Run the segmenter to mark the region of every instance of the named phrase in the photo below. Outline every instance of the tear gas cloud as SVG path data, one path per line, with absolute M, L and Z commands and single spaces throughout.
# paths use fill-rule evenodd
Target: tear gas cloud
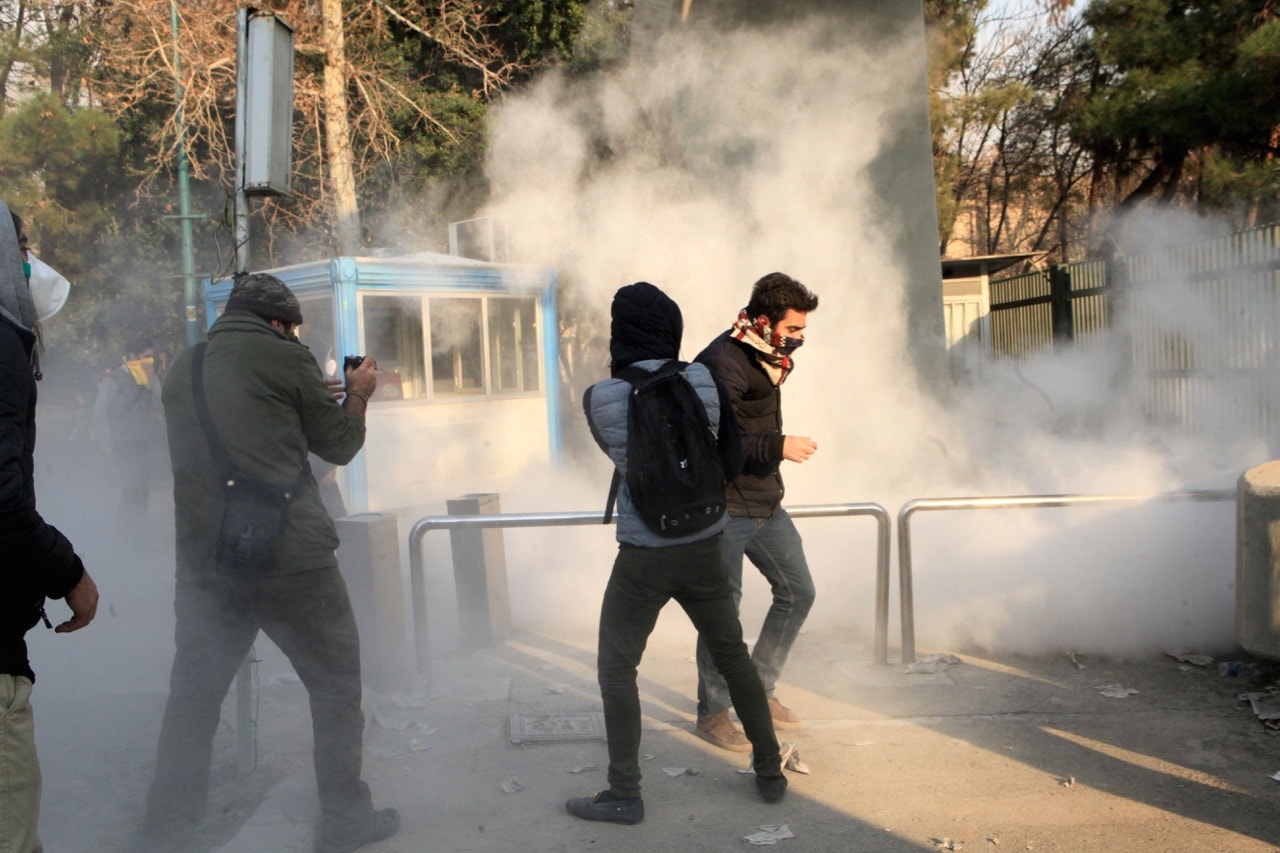
M 662 286 L 684 309 L 686 360 L 732 322 L 758 276 L 779 269 L 806 283 L 822 297 L 785 392 L 786 429 L 818 440 L 819 452 L 807 465 L 784 464 L 789 505 L 875 500 L 893 513 L 908 499 L 933 496 L 1062 493 L 1152 493 L 1188 487 L 1229 488 L 1241 469 L 1267 458 L 1257 443 L 1157 433 L 1144 421 L 1137 395 L 1114 382 L 1108 355 L 1097 351 L 988 364 L 967 384 L 935 392 L 946 383 L 914 373 L 904 295 L 913 283 L 894 247 L 908 217 L 886 199 L 875 171 L 905 114 L 923 103 L 923 80 L 895 70 L 918 68 L 917 41 L 861 32 L 859 22 L 815 20 L 768 30 L 681 31 L 662 40 L 643 61 L 595 79 L 546 76 L 495 109 L 488 168 L 495 196 L 490 212 L 505 217 L 515 258 L 556 266 L 564 299 L 592 308 L 605 337 L 609 301 L 616 287 L 642 278 Z M 923 648 L 983 647 L 1003 652 L 1085 651 L 1122 655 L 1154 649 L 1220 649 L 1232 643 L 1233 526 L 1231 504 L 934 514 L 915 524 L 917 643 Z M 57 446 L 59 428 L 41 434 L 41 463 L 57 470 L 39 480 L 42 510 L 77 542 L 103 589 L 103 614 L 93 628 L 96 649 L 134 649 L 129 670 L 74 661 L 82 646 L 33 631 L 33 655 L 47 692 L 57 688 L 60 666 L 103 687 L 139 685 L 162 693 L 172 650 L 171 510 L 158 498 L 143 516 L 117 511 L 111 496 L 112 473 L 105 457 Z M 614 550 L 611 532 L 589 527 L 506 532 L 514 622 L 548 634 L 592 635 Z M 808 626 L 871 635 L 875 526 L 862 517 L 800 522 L 820 595 Z M 528 472 L 501 495 L 504 512 L 602 508 L 610 474 L 604 456 L 591 446 L 558 468 Z M 1201 222 L 1133 222 L 1130 250 L 1192 239 Z M 743 611 L 749 637 L 767 608 L 767 589 L 748 566 Z M 1172 322 L 1192 316 L 1230 331 L 1232 319 L 1203 311 L 1190 290 L 1173 288 L 1188 304 L 1168 307 Z M 659 630 L 693 633 L 674 606 L 664 614 Z M 450 600 L 448 569 L 440 573 L 439 600 Z M 1228 400 L 1218 407 L 1225 426 L 1236 420 Z M 57 410 L 41 406 L 42 427 Z M 590 366 L 605 375 L 604 355 Z
M 492 211 L 508 218 L 516 256 L 554 264 L 572 297 L 594 306 L 606 336 L 609 299 L 619 285 L 644 279 L 662 286 L 683 308 L 686 327 L 683 357 L 689 358 L 736 317 L 756 277 L 780 269 L 806 283 L 822 297 L 785 392 L 786 432 L 816 438 L 820 452 L 803 467 L 784 462 L 790 505 L 875 500 L 893 513 L 908 499 L 935 496 L 1069 493 L 1149 494 L 1184 488 L 1231 488 L 1241 469 L 1265 460 L 1266 447 L 1213 434 L 1198 438 L 1159 433 L 1144 420 L 1138 394 L 1114 381 L 1111 353 L 1092 351 L 989 364 L 968 383 L 934 395 L 911 367 L 904 292 L 914 286 L 892 246 L 905 217 L 883 198 L 872 175 L 898 121 L 916 102 L 892 68 L 915 68 L 911 40 L 862 39 L 853 24 L 817 21 L 764 32 L 686 32 L 662 42 L 651 61 L 587 83 L 551 76 L 503 104 L 493 124 L 489 170 L 496 196 Z M 1233 509 L 1228 503 L 932 515 L 915 523 L 917 642 L 922 646 L 1037 653 L 1072 649 L 1122 656 L 1151 650 L 1224 649 L 1233 645 Z M 523 546 L 508 551 L 517 622 L 591 631 L 613 550 L 599 535 L 567 553 L 565 533 L 521 531 Z M 871 633 L 875 530 L 869 519 L 802 521 L 819 595 L 809 626 Z M 584 470 L 556 474 L 556 510 L 602 506 L 608 473 L 602 454 Z M 749 637 L 768 606 L 765 585 L 748 566 L 743 614 Z M 1131 252 L 1172 242 L 1162 221 L 1133 222 Z M 548 508 L 547 489 L 503 496 L 508 512 Z M 1170 319 L 1202 315 L 1191 292 L 1168 306 Z M 691 632 L 674 606 L 659 627 Z

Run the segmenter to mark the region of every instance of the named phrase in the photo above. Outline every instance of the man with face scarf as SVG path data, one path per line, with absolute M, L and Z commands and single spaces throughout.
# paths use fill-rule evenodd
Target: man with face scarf
M 37 833 L 41 781 L 34 736 L 34 721 L 30 698 L 35 677 L 29 662 L 24 634 L 42 620 L 51 628 L 44 606 L 46 598 L 64 598 L 73 614 L 55 629 L 59 633 L 73 632 L 89 624 L 96 612 L 99 592 L 69 540 L 37 513 L 33 473 L 38 366 L 36 318 L 51 313 L 33 299 L 24 273 L 17 232 L 6 204 L 0 205 L 0 278 L 0 556 L 0 689 L 0 852 L 27 853 L 43 850 Z
M 764 685 L 774 725 L 778 728 L 799 728 L 803 720 L 774 696 L 775 687 L 790 650 L 813 603 L 816 593 L 798 532 L 781 503 L 785 489 L 779 467 L 783 459 L 802 464 L 818 449 L 812 438 L 783 434 L 780 388 L 794 367 L 794 351 L 803 344 L 807 315 L 817 308 L 819 298 L 792 277 L 775 271 L 755 282 L 748 304 L 731 327 L 711 342 L 695 359 L 709 368 L 731 401 L 740 427 L 745 460 L 743 470 L 727 487 L 728 526 L 720 539 L 720 554 L 737 604 L 741 599 L 744 554 L 770 583 L 773 599 L 751 655 Z M 732 751 L 749 752 L 752 745 L 729 718 L 729 696 L 723 676 L 716 669 L 701 637 L 697 645 L 698 687 L 698 734 L 713 744 Z

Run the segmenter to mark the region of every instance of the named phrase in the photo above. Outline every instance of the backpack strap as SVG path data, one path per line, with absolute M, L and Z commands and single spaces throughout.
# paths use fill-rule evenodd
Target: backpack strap
M 614 468 L 602 523 L 607 525 L 611 522 L 614 508 L 622 479 L 622 477 L 616 466 Z
M 583 410 L 591 435 L 601 449 L 607 453 L 608 449 L 603 437 L 598 430 L 591 415 L 591 403 L 595 385 L 587 387 L 583 397 Z M 615 465 L 602 523 L 608 524 L 611 522 L 621 477 Z

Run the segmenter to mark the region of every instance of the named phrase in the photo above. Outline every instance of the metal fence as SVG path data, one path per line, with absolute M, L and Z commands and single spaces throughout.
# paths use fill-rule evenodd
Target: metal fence
M 427 612 L 426 567 L 422 541 L 428 531 L 445 529 L 551 527 L 585 525 L 604 526 L 600 511 L 422 517 L 414 524 L 408 536 L 414 639 L 419 673 L 430 680 L 430 643 Z M 887 645 L 890 573 L 891 517 L 881 505 L 873 503 L 844 503 L 787 507 L 788 514 L 797 519 L 827 517 L 870 516 L 876 520 L 878 531 L 875 561 L 876 575 L 873 662 L 882 665 L 887 664 Z
M 1233 501 L 1236 495 L 1232 491 L 1195 490 L 1154 495 L 1038 495 L 991 497 L 964 497 L 921 499 L 912 500 L 903 505 L 898 515 L 899 576 L 902 638 L 902 659 L 905 665 L 915 661 L 914 600 L 914 575 L 911 518 L 918 512 L 941 511 L 1041 508 L 1117 504 L 1133 504 L 1153 502 L 1200 502 Z
M 1020 358 L 1051 347 L 1060 350 L 1097 352 L 1109 347 L 1117 358 L 1111 365 L 1132 380 L 1143 411 L 1154 423 L 1207 432 L 1228 422 L 1232 430 L 1252 436 L 1272 436 L 1280 429 L 1280 408 L 1276 390 L 1280 383 L 1280 223 L 1200 242 L 1174 246 L 1159 252 L 1071 263 L 990 282 L 992 350 L 994 358 Z

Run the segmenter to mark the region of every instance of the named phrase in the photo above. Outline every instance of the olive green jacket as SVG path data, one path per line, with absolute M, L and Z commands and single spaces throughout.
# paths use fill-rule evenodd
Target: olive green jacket
M 364 418 L 348 415 L 334 399 L 308 349 L 279 332 L 253 313 L 229 310 L 211 326 L 204 362 L 204 387 L 213 422 L 228 454 L 232 474 L 289 487 L 297 481 L 308 451 L 337 466 L 348 463 L 364 444 Z M 176 550 L 178 576 L 196 576 L 217 572 L 214 554 L 224 501 L 221 485 L 224 474 L 214 460 L 196 411 L 192 383 L 192 348 L 177 356 L 166 377 L 163 399 L 174 480 Z M 287 508 L 273 561 L 266 573 L 275 575 L 336 567 L 337 533 L 323 505 L 315 479 L 307 473 Z

